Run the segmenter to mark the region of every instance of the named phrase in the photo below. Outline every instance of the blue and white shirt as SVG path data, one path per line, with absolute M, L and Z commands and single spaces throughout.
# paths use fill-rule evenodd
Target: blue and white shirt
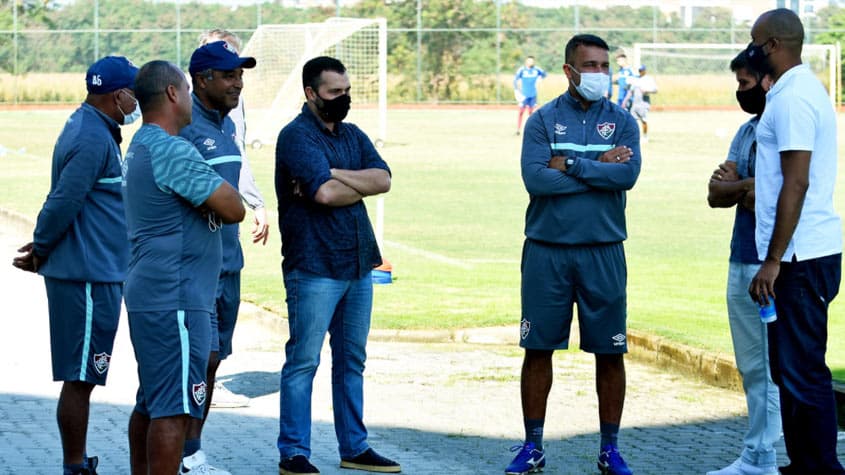
M 181 130 L 179 135 L 193 144 L 209 165 L 232 186 L 237 190 L 239 186 L 242 162 L 241 149 L 237 143 L 235 123 L 228 117 L 222 117 L 218 111 L 207 109 L 196 96 L 193 95 L 192 123 Z M 239 223 L 223 224 L 222 231 L 223 260 L 222 273 L 231 273 L 240 271 L 244 264 L 243 254 L 239 239 Z
M 730 261 L 746 264 L 760 264 L 757 254 L 755 239 L 755 216 L 754 212 L 737 203 L 731 243 Z M 759 121 L 758 117 L 754 116 L 740 127 L 733 139 L 728 153 L 727 160 L 736 163 L 737 173 L 740 179 L 755 177 L 756 147 L 756 127 Z
M 537 93 L 536 84 L 539 78 L 545 78 L 548 74 L 542 69 L 533 65 L 530 69 L 522 65 L 517 71 L 513 82 L 514 88 L 520 87 L 520 91 L 524 97 L 529 98 L 536 97 Z
M 542 107 L 528 118 L 524 134 L 521 161 L 522 177 L 530 198 L 526 214 L 525 234 L 527 238 L 547 243 L 569 245 L 584 245 L 621 242 L 627 238 L 625 213 L 626 191 L 634 186 L 641 168 L 638 125 L 631 114 L 605 98 L 593 102 L 585 112 L 582 108 L 581 103 L 567 92 Z M 603 153 L 621 145 L 629 147 L 634 153 L 626 163 L 602 163 L 597 160 Z M 552 156 L 563 156 L 575 158 L 575 163 L 564 172 L 547 167 Z
M 89 282 L 117 283 L 125 280 L 129 256 L 129 248 L 126 238 L 126 224 L 121 193 L 121 154 L 119 145 L 122 140 L 118 123 L 88 103 L 83 103 L 68 119 L 54 147 L 50 191 L 37 219 L 33 237 L 34 251 L 38 256 L 47 258 L 37 272 L 44 276 L 59 279 Z
M 833 206 L 833 197 L 837 168 L 837 138 L 836 115 L 826 90 L 807 65 L 801 64 L 790 69 L 782 75 L 767 94 L 765 110 L 757 127 L 757 152 L 755 185 L 756 241 L 759 259 L 765 260 L 774 228 L 778 198 L 783 184 L 780 153 L 786 151 L 810 151 L 809 182 L 798 223 L 782 259 L 789 262 L 794 257 L 800 261 L 837 254 L 842 252 L 842 234 L 841 221 Z
M 224 183 L 223 178 L 212 169 L 191 143 L 180 137 L 170 135 L 157 125 L 144 124 L 134 136 L 126 155 L 123 192 L 131 250 L 131 257 L 125 289 L 125 300 L 128 312 L 181 310 L 213 312 L 217 286 L 222 260 L 220 232 L 213 232 L 207 219 L 198 208 Z

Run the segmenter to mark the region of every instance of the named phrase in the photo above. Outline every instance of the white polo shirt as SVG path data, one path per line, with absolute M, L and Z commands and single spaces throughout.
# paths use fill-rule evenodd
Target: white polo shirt
M 780 151 L 811 151 L 808 188 L 797 227 L 782 258 L 785 262 L 794 258 L 801 261 L 837 254 L 842 251 L 842 232 L 840 219 L 832 206 L 837 167 L 837 132 L 836 117 L 827 91 L 807 66 L 802 64 L 792 68 L 782 75 L 767 94 L 766 107 L 757 127 L 757 146 L 755 182 L 756 243 L 759 259 L 765 260 L 774 228 L 777 203 L 783 182 L 780 160 Z

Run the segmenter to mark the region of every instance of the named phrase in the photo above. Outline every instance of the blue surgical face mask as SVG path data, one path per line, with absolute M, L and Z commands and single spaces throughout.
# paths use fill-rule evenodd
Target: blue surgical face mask
M 584 99 L 591 102 L 597 101 L 607 93 L 610 81 L 609 75 L 602 72 L 594 73 L 582 73 L 570 65 L 570 69 L 576 73 L 581 77 L 580 84 L 576 85 L 575 88 L 579 95 Z

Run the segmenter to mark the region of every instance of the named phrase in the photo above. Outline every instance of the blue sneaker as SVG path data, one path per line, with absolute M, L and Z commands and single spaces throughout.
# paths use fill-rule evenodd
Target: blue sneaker
M 519 451 L 517 455 L 505 470 L 506 475 L 524 475 L 529 473 L 542 472 L 545 465 L 545 454 L 543 450 L 538 450 L 533 442 L 527 442 L 523 445 L 517 445 L 510 448 L 511 452 Z
M 632 472 L 629 468 L 619 452 L 617 447 L 613 445 L 607 445 L 602 447 L 598 458 L 597 466 L 603 475 L 632 475 Z

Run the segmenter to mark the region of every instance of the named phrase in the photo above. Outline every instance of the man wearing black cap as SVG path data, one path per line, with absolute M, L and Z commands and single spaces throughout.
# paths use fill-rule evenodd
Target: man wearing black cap
M 238 106 L 243 83 L 242 79 L 243 69 L 256 67 L 256 59 L 249 57 L 239 57 L 237 50 L 227 41 L 215 41 L 197 48 L 192 55 L 189 68 L 193 89 L 193 101 L 192 122 L 179 133 L 182 137 L 193 143 L 203 157 L 228 183 L 238 190 L 242 161 L 241 151 L 235 139 L 235 125 L 228 115 L 230 111 Z M 211 324 L 211 344 L 207 372 L 208 395 L 203 419 L 192 420 L 184 447 L 182 473 L 205 473 L 212 470 L 201 447 L 201 432 L 214 392 L 215 375 L 220 362 L 232 353 L 232 339 L 240 302 L 240 272 L 243 266 L 243 256 L 239 240 L 239 224 L 224 224 L 220 229 L 222 239 L 223 259 L 216 293 L 215 312 Z M 229 475 L 225 471 L 214 468 L 212 474 Z M 219 226 L 211 220 L 209 226 Z
M 96 61 L 86 73 L 87 96 L 85 101 L 68 119 L 54 147 L 51 188 L 38 217 L 32 241 L 18 250 L 24 254 L 13 260 L 15 267 L 44 275 L 49 307 L 53 379 L 63 383 L 57 409 L 57 420 L 63 446 L 64 474 L 93 474 L 98 462 L 97 457 L 86 457 L 86 444 L 90 395 L 95 385 L 105 384 L 119 318 L 123 285 L 127 271 L 129 250 L 121 188 L 121 127 L 135 120 L 141 113 L 133 94 L 133 83 L 139 69 L 123 56 L 109 56 Z

